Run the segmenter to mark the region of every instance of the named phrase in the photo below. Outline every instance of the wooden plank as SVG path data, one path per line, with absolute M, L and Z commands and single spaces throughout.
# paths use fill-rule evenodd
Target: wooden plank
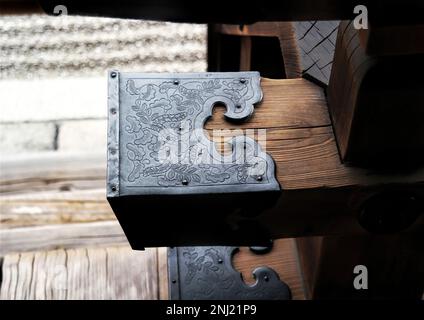
M 157 248 L 158 259 L 157 257 L 158 262 L 158 266 L 159 298 L 161 300 L 168 300 L 169 298 L 169 292 L 168 265 L 167 261 L 168 259 L 168 248 L 166 247 L 159 247 L 160 248 Z
M 3 276 L 0 292 L 0 299 L 5 300 L 70 300 L 79 299 L 83 300 L 98 299 L 158 299 L 158 285 L 157 254 L 156 249 L 148 249 L 144 251 L 134 251 L 127 246 L 114 246 L 116 247 L 96 248 L 62 249 L 58 250 L 9 254 L 5 256 L 2 270 Z
M 0 195 L 0 229 L 42 225 L 49 224 L 60 224 L 71 223 L 92 222 L 110 220 L 114 220 L 115 216 L 106 200 L 105 189 L 62 191 L 53 191 L 29 193 L 10 194 Z
M 117 221 L 106 221 L 102 222 L 80 223 L 61 225 L 49 225 L 32 227 L 18 228 L 0 230 L 0 256 L 10 253 L 17 252 L 22 252 L 38 250 L 50 250 L 58 248 L 75 248 L 87 246 L 106 246 L 112 244 L 124 244 L 128 243 L 122 229 Z
M 35 191 L 56 190 L 91 189 L 104 188 L 105 182 L 106 162 L 105 155 L 101 153 L 84 153 L 80 154 L 76 153 L 45 152 L 41 153 L 16 155 L 3 155 L 0 158 L 0 193 L 35 192 Z
M 292 298 L 295 300 L 304 300 L 305 296 L 300 269 L 298 264 L 295 244 L 294 239 L 282 239 L 274 241 L 273 249 L 269 253 L 261 255 L 253 254 L 248 247 L 240 247 L 240 250 L 234 255 L 233 260 L 234 268 L 242 273 L 244 281 L 249 284 L 255 283 L 255 280 L 252 273 L 255 268 L 262 266 L 266 266 L 271 268 L 279 274 L 281 280 L 285 282 L 290 287 L 292 294 Z

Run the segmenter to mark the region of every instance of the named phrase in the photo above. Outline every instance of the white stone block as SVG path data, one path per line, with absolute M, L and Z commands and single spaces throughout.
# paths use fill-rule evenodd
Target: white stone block
M 55 133 L 56 133 L 55 124 L 51 122 L 45 123 L 27 123 L 5 124 L 0 124 L 0 147 L 1 153 L 9 154 L 26 152 L 37 151 L 52 150 L 54 149 Z
M 58 143 L 58 150 L 60 151 L 91 152 L 104 151 L 106 156 L 107 126 L 107 120 L 100 119 L 102 120 L 88 120 L 68 121 L 62 122 L 59 128 Z

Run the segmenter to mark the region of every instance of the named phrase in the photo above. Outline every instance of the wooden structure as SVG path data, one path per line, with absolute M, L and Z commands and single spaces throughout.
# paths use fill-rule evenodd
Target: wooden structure
M 132 251 L 124 234 L 106 200 L 104 187 L 106 162 L 102 154 L 92 155 L 62 155 L 53 153 L 48 155 L 43 155 L 13 159 L 2 158 L 0 164 L 1 169 L 0 214 L 0 262 L 1 268 L 0 299 L 168 299 L 167 258 L 167 248 L 151 248 L 144 251 Z M 233 260 L 236 269 L 241 272 L 248 283 L 253 281 L 251 272 L 256 267 L 263 264 L 273 268 L 291 288 L 294 299 L 305 299 L 305 294 L 294 239 L 282 239 L 275 242 L 275 250 L 265 255 L 258 256 L 243 247 Z M 38 172 L 26 169 L 34 166 L 40 167 Z
M 267 66 L 256 65 L 251 54 L 256 51 L 252 46 L 254 37 L 273 37 L 279 41 L 280 60 L 271 61 L 272 53 L 267 54 L 267 65 L 284 66 L 283 74 L 288 78 L 306 78 L 316 84 L 304 80 L 313 91 L 322 93 L 322 115 L 328 116 L 329 140 L 324 139 L 325 120 L 314 129 L 313 120 L 319 119 L 316 95 L 305 114 L 312 116 L 301 128 L 308 127 L 308 141 L 312 141 L 315 130 L 321 130 L 318 136 L 322 144 L 316 152 L 307 144 L 306 158 L 295 168 L 309 168 L 308 174 L 300 172 L 303 183 L 308 177 L 319 185 L 307 187 L 303 185 L 286 193 L 285 201 L 305 187 L 298 199 L 302 199 L 318 218 L 312 222 L 311 217 L 303 216 L 301 207 L 296 207 L 294 217 L 311 224 L 303 225 L 296 237 L 309 235 L 324 225 L 327 230 L 319 230 L 318 234 L 335 236 L 296 238 L 306 286 L 306 295 L 311 298 L 332 298 L 343 297 L 368 298 L 399 297 L 420 298 L 423 291 L 424 256 L 422 230 L 422 207 L 423 177 L 421 173 L 424 135 L 421 127 L 424 88 L 413 67 L 421 64 L 423 51 L 421 45 L 424 35 L 420 26 L 389 28 L 383 24 L 364 31 L 355 30 L 351 22 L 310 21 L 303 22 L 258 23 L 248 26 L 224 25 L 211 25 L 209 37 L 209 70 L 230 71 L 237 67 L 237 60 L 241 70 L 248 70 L 252 65 L 267 72 Z M 280 80 L 275 91 L 268 92 L 264 81 L 265 100 L 274 100 L 273 92 L 292 97 L 287 104 L 292 107 L 289 112 L 279 100 L 275 108 L 281 112 L 257 122 L 273 128 L 279 126 L 269 119 L 291 118 L 299 110 L 298 101 L 307 102 L 310 95 L 303 91 L 297 98 L 293 98 L 295 80 Z M 361 264 L 369 267 L 369 272 L 374 276 L 373 289 L 361 291 L 353 289 L 353 267 Z M 306 140 L 297 136 L 298 141 L 274 149 L 282 152 L 273 155 L 279 165 L 279 157 L 292 156 L 288 151 L 304 144 Z M 283 187 L 291 188 L 293 180 L 285 182 L 291 175 L 286 163 L 282 160 L 279 179 Z M 232 43 L 233 57 L 222 52 L 220 47 Z M 352 235 L 355 227 L 375 234 Z M 389 31 L 397 40 L 404 39 L 392 45 L 387 41 Z M 404 79 L 404 84 L 394 85 L 391 76 Z M 323 170 L 326 181 L 321 181 L 315 170 Z M 399 119 L 409 124 L 399 133 Z M 289 215 L 290 209 L 280 207 L 281 216 Z M 416 181 L 400 181 L 408 176 L 415 177 Z M 313 163 L 307 155 L 320 155 Z M 294 227 L 294 220 L 289 220 L 283 225 Z M 274 146 L 275 141 L 271 138 L 266 147 Z M 337 224 L 340 218 L 346 223 L 342 226 Z M 405 41 L 406 30 L 412 32 Z M 235 56 L 240 52 L 239 61 Z M 389 176 L 397 177 L 390 181 Z M 339 173 L 344 177 L 336 178 Z M 277 135 L 283 139 L 283 133 Z M 410 233 L 398 233 L 403 230 Z

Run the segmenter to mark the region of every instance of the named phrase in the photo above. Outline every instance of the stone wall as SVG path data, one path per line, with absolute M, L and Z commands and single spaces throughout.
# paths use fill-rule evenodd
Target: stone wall
M 206 29 L 204 25 L 181 24 L 160 22 L 64 16 L 54 17 L 34 15 L 30 16 L 3 16 L 0 20 L 0 152 L 10 154 L 27 152 L 52 151 L 96 151 L 105 150 L 106 136 L 106 73 L 110 68 L 125 71 L 156 72 L 201 72 L 206 70 Z

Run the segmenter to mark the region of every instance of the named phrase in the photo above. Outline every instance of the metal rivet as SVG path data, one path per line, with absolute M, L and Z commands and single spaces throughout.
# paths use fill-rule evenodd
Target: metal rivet
M 116 150 L 114 149 L 112 149 L 111 152 L 112 155 L 115 155 L 116 154 Z
M 246 79 L 242 78 L 238 81 L 241 81 L 239 82 L 243 84 L 246 83 Z
M 116 186 L 111 186 L 111 188 L 112 192 L 116 192 L 117 190 Z
M 174 283 L 178 282 L 174 279 L 172 281 L 172 283 L 176 284 Z
M 174 85 L 179 85 L 180 81 L 179 80 L 175 80 L 173 81 Z
M 236 105 L 237 110 L 238 109 L 242 108 L 242 106 L 240 105 Z
M 269 281 L 269 277 L 266 275 L 265 274 L 264 279 L 265 281 Z
M 222 259 L 218 259 L 218 263 L 221 264 L 223 263 L 223 260 Z
M 113 108 L 110 110 L 112 114 L 116 114 L 117 110 L 116 112 L 116 108 Z
M 262 175 L 258 175 L 260 176 L 257 176 L 256 180 L 258 181 L 262 181 L 263 179 Z
M 116 72 L 111 72 L 110 76 L 112 77 L 110 78 L 114 78 L 118 75 L 117 74 Z
M 187 181 L 189 180 L 183 179 L 182 182 L 183 185 L 188 185 L 189 182 Z

